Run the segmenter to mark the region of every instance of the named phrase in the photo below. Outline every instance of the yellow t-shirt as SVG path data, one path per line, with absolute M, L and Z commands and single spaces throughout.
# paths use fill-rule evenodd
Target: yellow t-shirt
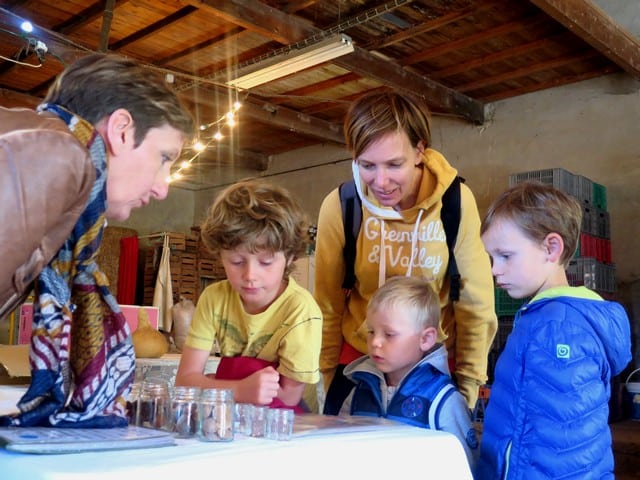
M 259 358 L 271 362 L 278 362 L 277 372 L 291 379 L 302 383 L 315 384 L 319 381 L 319 358 L 322 334 L 322 314 L 311 293 L 297 284 L 294 279 L 290 278 L 287 288 L 264 312 L 254 315 L 246 313 L 239 295 L 227 280 L 220 281 L 209 286 L 203 291 L 198 301 L 185 344 L 194 349 L 210 351 L 216 340 L 222 357 L 246 356 Z

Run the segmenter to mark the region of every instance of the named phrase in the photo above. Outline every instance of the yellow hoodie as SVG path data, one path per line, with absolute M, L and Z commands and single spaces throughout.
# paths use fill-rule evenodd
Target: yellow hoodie
M 377 288 L 392 276 L 411 275 L 431 278 L 433 288 L 440 293 L 441 319 L 439 333 L 449 352 L 455 355 L 458 386 L 471 408 L 475 405 L 479 385 L 486 382 L 488 352 L 497 328 L 490 262 L 480 238 L 480 219 L 473 194 L 465 184 L 461 184 L 461 221 L 454 251 L 461 278 L 460 300 L 452 305 L 449 301 L 449 282 L 446 271 L 449 256 L 440 215 L 443 194 L 458 173 L 439 152 L 428 148 L 424 153 L 422 181 L 415 207 L 399 212 L 380 205 L 359 180 L 357 166 L 353 170 L 363 206 L 362 222 L 358 239 L 355 265 L 356 283 L 348 299 L 342 287 L 345 269 L 342 253 L 345 241 L 338 189 L 333 190 L 324 200 L 319 211 L 315 274 L 314 295 L 323 313 L 323 337 L 320 364 L 326 389 L 333 378 L 344 340 L 361 353 L 367 353 L 367 333 L 364 323 L 368 301 Z

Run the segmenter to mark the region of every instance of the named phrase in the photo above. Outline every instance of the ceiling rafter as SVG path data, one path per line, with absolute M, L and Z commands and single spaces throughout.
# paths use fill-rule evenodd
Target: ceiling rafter
M 551 60 L 530 65 L 498 75 L 482 79 L 455 87 L 460 91 L 470 91 L 489 86 L 494 85 L 519 78 L 528 76 L 534 73 L 575 63 L 595 57 L 598 53 L 591 51 L 587 51 L 579 55 L 567 55 Z
M 473 70 L 479 67 L 485 67 L 492 64 L 512 58 L 516 58 L 531 52 L 541 49 L 551 47 L 561 42 L 568 36 L 564 32 L 550 37 L 537 40 L 480 57 L 475 58 L 469 61 L 455 64 L 449 67 L 434 71 L 431 75 L 434 79 L 439 79 L 448 77 Z
M 462 49 L 502 36 L 506 34 L 533 28 L 543 24 L 545 18 L 541 15 L 537 15 L 526 23 L 519 20 L 500 25 L 492 29 L 481 31 L 477 33 L 455 41 L 443 43 L 443 44 L 404 58 L 400 63 L 404 66 L 412 65 L 433 58 L 445 55 L 450 52 L 456 51 Z
M 640 78 L 640 41 L 615 22 L 602 10 L 590 0 L 529 0 L 535 5 L 584 40 L 590 45 L 636 78 Z
M 115 51 L 119 50 L 128 45 L 157 33 L 174 23 L 185 18 L 193 13 L 197 12 L 197 8 L 191 5 L 188 5 L 169 15 L 126 37 L 109 45 L 110 49 Z
M 421 92 L 425 99 L 452 114 L 461 116 L 475 123 L 483 123 L 485 119 L 484 112 L 484 105 L 472 98 L 456 92 L 432 80 L 405 69 L 396 63 L 374 55 L 356 45 L 354 52 L 334 60 L 333 63 L 361 75 L 371 77 L 393 87 Z M 209 8 L 218 15 L 284 44 L 290 44 L 321 33 L 320 29 L 294 15 L 290 15 L 276 10 L 260 2 L 245 0 L 230 2 L 222 0 L 202 0 L 196 3 L 203 8 Z
M 454 11 L 447 13 L 432 20 L 426 21 L 420 24 L 379 40 L 374 40 L 366 44 L 363 48 L 370 49 L 378 49 L 392 45 L 422 34 L 438 29 L 448 24 L 462 20 L 472 14 L 481 12 L 481 11 L 495 7 L 496 5 L 504 2 L 499 0 L 479 4 L 476 3 L 458 11 Z
M 619 71 L 619 67 L 611 64 L 600 69 L 594 70 L 577 75 L 568 75 L 560 78 L 556 78 L 545 82 L 540 82 L 527 86 L 496 94 L 482 97 L 485 102 L 493 102 L 509 98 L 514 94 L 521 95 L 574 83 L 577 81 L 582 81 L 610 74 Z

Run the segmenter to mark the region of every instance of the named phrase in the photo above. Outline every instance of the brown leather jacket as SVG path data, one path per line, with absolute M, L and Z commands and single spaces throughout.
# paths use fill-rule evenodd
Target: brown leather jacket
M 42 115 L 28 109 L 8 109 L 0 107 L 0 319 L 17 307 L 31 290 L 32 282 L 53 257 L 68 237 L 84 208 L 95 179 L 95 170 L 86 149 L 70 132 L 65 123 L 56 117 L 46 114 Z

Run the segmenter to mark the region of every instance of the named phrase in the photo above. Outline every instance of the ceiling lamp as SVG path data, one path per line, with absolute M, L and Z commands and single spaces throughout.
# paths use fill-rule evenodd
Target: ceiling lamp
M 350 37 L 343 34 L 338 34 L 304 47 L 287 49 L 285 52 L 269 57 L 264 60 L 237 69 L 232 72 L 234 79 L 226 82 L 227 85 L 240 89 L 249 89 L 323 63 L 354 51 L 354 47 Z

